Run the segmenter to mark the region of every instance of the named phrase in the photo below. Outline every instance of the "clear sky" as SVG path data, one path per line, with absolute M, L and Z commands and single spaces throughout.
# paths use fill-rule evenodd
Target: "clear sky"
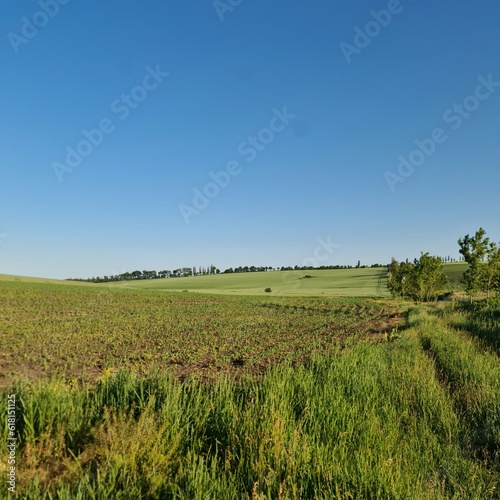
M 25 1 L 0 0 L 0 187 L 0 273 L 62 278 L 106 275 L 139 269 L 173 269 L 184 266 L 294 265 L 316 256 L 319 265 L 389 262 L 391 257 L 414 258 L 422 251 L 458 257 L 457 239 L 483 225 L 491 239 L 500 240 L 500 4 L 492 1 L 365 1 L 187 0 Z M 318 237 L 329 247 L 318 253 Z

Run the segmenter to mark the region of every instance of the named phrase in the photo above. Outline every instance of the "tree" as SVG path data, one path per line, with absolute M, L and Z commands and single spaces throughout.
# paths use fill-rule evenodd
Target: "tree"
M 413 263 L 407 262 L 398 263 L 393 257 L 388 269 L 388 288 L 394 296 L 399 296 L 404 299 L 408 298 L 418 301 L 429 301 L 432 299 L 436 300 L 438 295 L 443 289 L 447 282 L 447 278 L 443 271 L 442 259 L 440 257 L 430 256 L 429 253 L 422 253 L 420 259 L 415 259 Z
M 447 278 L 443 270 L 443 266 L 440 258 L 428 255 L 430 253 L 422 253 L 420 259 L 415 259 L 412 275 L 413 299 L 421 301 L 429 301 L 432 299 L 436 300 L 438 295 L 443 289 L 447 282 Z
M 399 296 L 404 299 L 408 298 L 411 294 L 412 282 L 413 264 L 406 262 L 398 263 L 398 261 L 393 257 L 389 266 L 388 273 L 388 288 L 393 296 Z
M 481 288 L 482 275 L 480 266 L 488 251 L 489 239 L 485 237 L 486 232 L 481 226 L 471 238 L 468 234 L 458 240 L 458 243 L 460 248 L 459 252 L 463 257 L 465 261 L 469 264 L 469 268 L 464 272 L 464 280 L 466 284 L 466 290 L 469 295 L 471 303 L 474 294 L 478 292 Z
M 490 294 L 494 291 L 500 292 L 500 249 L 496 243 L 490 242 L 486 253 L 487 261 L 480 266 L 479 271 L 479 279 L 480 287 L 486 294 L 487 305 L 489 304 Z

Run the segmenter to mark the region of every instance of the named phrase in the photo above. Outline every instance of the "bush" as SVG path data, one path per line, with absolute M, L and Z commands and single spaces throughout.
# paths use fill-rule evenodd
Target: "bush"
M 269 293 L 272 292 L 272 289 L 268 287 L 268 289 L 267 287 L 264 291 Z

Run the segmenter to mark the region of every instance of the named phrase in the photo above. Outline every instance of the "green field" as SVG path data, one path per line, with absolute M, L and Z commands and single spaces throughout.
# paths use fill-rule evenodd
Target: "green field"
M 71 284 L 87 286 L 92 286 L 92 283 L 73 281 L 62 280 L 56 279 L 35 277 L 27 276 L 23 276 L 4 274 L 0 274 L 0 282 L 4 281 L 7 282 L 32 283 L 51 284 L 59 284 L 63 285 Z
M 94 499 L 106 498 L 211 499 L 394 498 L 425 499 L 432 498 L 491 499 L 500 497 L 500 361 L 498 357 L 498 310 L 468 311 L 451 303 L 410 307 L 388 299 L 232 296 L 175 293 L 107 287 L 1 281 L 0 398 L 16 395 L 17 496 L 32 499 Z M 0 489 L 6 492 L 7 448 L 0 449 Z M 6 443 L 8 426 L 2 426 L 2 439 Z M 2 418 L 6 420 L 6 404 L 2 405 Z
M 283 271 L 225 274 L 179 278 L 124 281 L 96 284 L 84 282 L 48 279 L 22 276 L 0 275 L 0 281 L 15 281 L 17 277 L 20 283 L 37 283 L 96 286 L 100 287 L 121 288 L 162 291 L 185 291 L 217 294 L 236 295 L 329 296 L 364 297 L 380 297 L 387 296 L 386 283 L 386 268 L 375 269 L 328 270 L 308 271 Z M 271 288 L 272 293 L 266 293 L 265 288 Z M 304 278 L 307 274 L 312 278 Z
M 385 268 L 379 269 L 325 270 L 315 271 L 281 271 L 227 274 L 168 279 L 128 281 L 117 282 L 114 286 L 166 291 L 178 291 L 187 290 L 193 292 L 252 295 L 265 295 L 264 288 L 272 288 L 271 295 L 316 296 L 320 295 L 331 296 L 386 296 L 385 280 L 386 272 Z M 308 274 L 312 278 L 303 278 Z
M 271 281 L 281 272 L 187 278 L 79 286 L 72 282 L 6 277 L 0 281 L 0 399 L 15 395 L 17 494 L 21 499 L 111 499 L 352 499 L 357 498 L 404 499 L 500 499 L 500 307 L 482 308 L 457 300 L 417 306 L 384 297 L 329 297 L 346 289 L 368 296 L 378 285 L 377 270 L 362 270 L 298 272 L 304 296 L 299 296 L 293 280 L 280 290 Z M 7 447 L 0 448 L 0 491 L 7 491 Z M 457 285 L 463 265 L 444 266 Z M 179 293 L 189 281 L 191 291 L 218 290 L 219 294 Z M 7 421 L 6 404 L 2 404 L 1 418 Z M 8 428 L 4 424 L 1 438 L 6 443 Z M 272 294 L 260 292 L 263 286 L 272 286 Z
M 468 267 L 468 263 L 449 263 L 444 265 L 444 271 L 447 276 L 448 280 L 448 288 L 452 290 L 462 290 L 464 286 L 463 287 L 462 278 L 464 273 Z
M 175 293 L 96 286 L 80 287 L 71 285 L 9 282 L 0 282 L 2 304 L 0 350 L 0 384 L 17 374 L 32 379 L 42 379 L 54 375 L 86 381 L 94 379 L 106 372 L 126 368 L 145 373 L 155 368 L 170 368 L 181 375 L 197 372 L 210 376 L 232 369 L 254 372 L 282 360 L 298 361 L 308 358 L 313 353 L 327 351 L 335 345 L 346 345 L 364 338 L 377 338 L 377 334 L 397 322 L 397 307 L 383 302 L 346 298 L 333 301 L 325 298 L 227 296 Z
M 183 291 L 232 295 L 309 296 L 321 296 L 332 297 L 336 296 L 353 297 L 387 297 L 386 279 L 387 273 L 385 268 L 364 268 L 362 269 L 295 271 L 281 271 L 225 274 L 179 278 L 125 281 L 97 284 L 101 287 L 114 287 L 163 291 Z M 450 290 L 456 290 L 461 288 L 461 277 L 468 265 L 462 263 L 444 264 L 444 270 L 448 277 Z M 26 277 L 22 276 L 18 278 L 22 282 L 31 282 L 61 284 L 75 284 L 91 286 L 92 283 Z M 0 275 L 0 281 L 14 281 L 16 277 L 9 275 Z M 265 288 L 272 288 L 270 293 L 265 292 Z M 305 278 L 308 274 L 312 278 Z

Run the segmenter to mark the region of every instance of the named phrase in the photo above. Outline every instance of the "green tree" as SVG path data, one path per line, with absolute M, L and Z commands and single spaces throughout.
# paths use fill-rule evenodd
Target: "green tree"
M 416 301 L 426 301 L 435 300 L 447 283 L 447 278 L 443 271 L 442 261 L 440 257 L 430 256 L 429 253 L 422 253 L 420 259 L 415 259 L 413 263 L 407 261 L 399 263 L 393 258 L 388 270 L 388 287 L 393 296 L 399 296 L 404 299 L 412 299 Z
M 480 287 L 486 294 L 487 305 L 489 303 L 491 293 L 495 291 L 500 293 L 500 248 L 495 242 L 490 242 L 486 254 L 487 261 L 480 266 L 479 271 L 479 279 Z
M 466 290 L 469 295 L 471 303 L 475 293 L 481 290 L 484 277 L 482 276 L 481 263 L 487 254 L 489 242 L 489 238 L 485 237 L 486 233 L 481 226 L 471 238 L 468 234 L 458 240 L 458 243 L 460 248 L 459 252 L 463 257 L 465 261 L 469 264 L 469 268 L 464 272 L 464 279 L 466 286 Z
M 400 263 L 393 257 L 389 266 L 388 273 L 388 288 L 393 296 L 399 296 L 404 299 L 411 298 L 413 285 L 412 280 L 414 263 L 404 262 Z
M 443 289 L 447 282 L 447 276 L 444 274 L 442 261 L 439 257 L 431 256 L 427 253 L 422 253 L 420 259 L 415 259 L 414 266 L 411 277 L 413 292 L 413 299 L 420 301 L 425 301 L 436 300 L 438 295 Z

